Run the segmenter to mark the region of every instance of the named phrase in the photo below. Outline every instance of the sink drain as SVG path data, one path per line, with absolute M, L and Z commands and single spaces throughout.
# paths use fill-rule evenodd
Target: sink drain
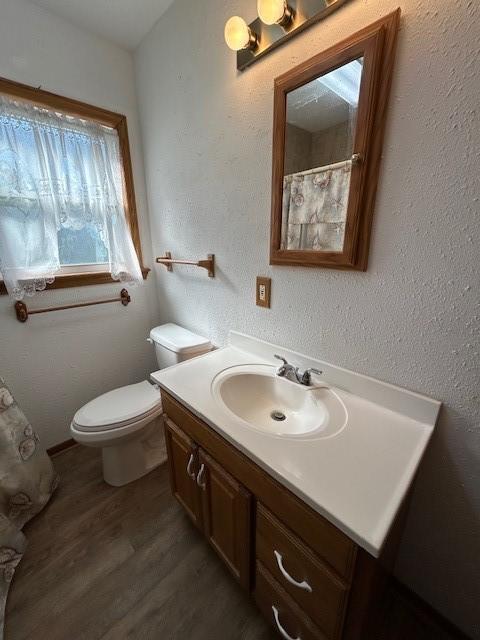
M 275 410 L 273 411 L 272 411 L 270 415 L 273 420 L 278 421 L 282 421 L 286 420 L 286 416 L 283 412 Z

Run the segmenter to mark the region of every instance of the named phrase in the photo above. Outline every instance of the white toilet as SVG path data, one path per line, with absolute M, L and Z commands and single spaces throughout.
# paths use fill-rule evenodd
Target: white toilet
M 161 400 L 159 388 L 146 381 L 115 389 L 100 396 L 89 402 L 76 412 L 69 430 L 74 440 L 83 445 L 102 448 L 103 474 L 106 482 L 114 486 L 121 486 L 137 479 L 149 472 L 165 460 L 165 454 Z M 210 341 L 170 322 L 151 329 L 149 340 L 155 347 L 158 364 L 161 369 L 208 352 L 212 347 Z

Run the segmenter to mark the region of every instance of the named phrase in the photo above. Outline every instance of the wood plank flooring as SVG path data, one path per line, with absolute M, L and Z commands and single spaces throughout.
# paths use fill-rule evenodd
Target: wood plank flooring
M 204 640 L 218 638 L 250 640 L 269 640 L 276 637 L 200 535 L 191 524 L 170 493 L 165 465 L 138 481 L 119 489 L 110 487 L 103 482 L 99 451 L 76 446 L 55 457 L 54 464 L 61 476 L 61 486 L 47 508 L 24 529 L 30 544 L 15 576 L 7 605 L 5 640 L 45 639 L 52 640 L 177 640 Z
M 91 448 L 75 447 L 56 456 L 53 463 L 61 476 L 60 487 L 49 505 L 24 529 L 30 544 L 17 570 L 7 604 L 5 640 L 273 640 L 279 638 L 262 619 L 255 606 L 235 582 L 170 494 L 166 465 L 162 466 L 145 477 L 118 490 L 103 483 L 100 452 Z M 446 640 L 452 638 L 420 616 L 402 598 L 393 596 L 386 616 L 382 640 Z

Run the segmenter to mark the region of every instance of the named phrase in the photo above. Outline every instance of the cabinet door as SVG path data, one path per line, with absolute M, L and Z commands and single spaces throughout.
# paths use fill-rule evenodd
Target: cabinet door
M 250 586 L 251 520 L 251 494 L 206 453 L 200 449 L 199 454 L 199 469 L 197 477 L 197 483 L 201 490 L 201 496 L 204 532 L 210 543 L 237 579 L 248 590 Z
M 183 507 L 196 525 L 201 529 L 201 509 L 196 479 L 198 468 L 198 448 L 190 438 L 170 420 L 165 419 L 165 437 L 167 449 L 171 489 L 173 494 Z

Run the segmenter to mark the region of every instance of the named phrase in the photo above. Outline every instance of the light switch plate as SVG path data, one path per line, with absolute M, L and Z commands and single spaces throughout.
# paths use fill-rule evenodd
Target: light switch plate
M 262 277 L 258 276 L 256 280 L 256 302 L 257 306 L 266 308 L 270 308 L 271 290 L 271 279 L 267 277 Z

